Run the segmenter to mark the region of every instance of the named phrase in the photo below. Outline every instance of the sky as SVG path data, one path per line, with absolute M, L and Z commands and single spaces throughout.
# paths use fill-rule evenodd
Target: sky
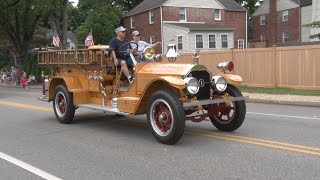
M 70 0 L 68 1 L 73 3 L 73 6 L 77 6 L 79 0 Z

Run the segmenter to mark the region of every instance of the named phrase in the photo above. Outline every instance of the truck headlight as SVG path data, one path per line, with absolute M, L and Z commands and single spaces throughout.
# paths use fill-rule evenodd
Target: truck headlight
M 194 95 L 199 91 L 199 83 L 197 79 L 193 77 L 188 77 L 184 79 L 184 80 L 186 87 L 187 90 L 189 94 Z
M 212 81 L 213 85 L 212 83 L 212 87 L 213 89 L 218 91 L 221 92 L 225 91 L 227 87 L 227 82 L 225 78 L 221 76 L 213 76 Z

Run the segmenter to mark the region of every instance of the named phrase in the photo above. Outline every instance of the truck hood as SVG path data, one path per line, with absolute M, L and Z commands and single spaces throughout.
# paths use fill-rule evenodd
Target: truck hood
M 141 75 L 145 75 L 149 74 L 154 75 L 156 74 L 162 76 L 160 75 L 167 76 L 179 76 L 183 78 L 187 75 L 193 70 L 202 70 L 209 71 L 205 66 L 198 64 L 177 64 L 169 63 L 171 64 L 161 63 L 139 63 L 141 64 L 137 64 L 137 73 Z

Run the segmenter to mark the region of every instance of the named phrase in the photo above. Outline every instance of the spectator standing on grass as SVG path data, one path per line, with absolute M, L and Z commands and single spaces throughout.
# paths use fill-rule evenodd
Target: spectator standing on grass
M 26 77 L 27 77 L 27 75 L 25 71 L 23 69 L 22 74 L 21 76 Z
M 2 82 L 6 82 L 5 81 L 7 77 L 7 73 L 5 68 L 3 68 L 1 74 L 1 78 Z
M 12 65 L 11 69 L 10 76 L 12 84 L 13 85 L 15 86 L 16 84 L 16 71 L 14 67 Z
M 19 85 L 20 83 L 20 72 L 17 66 L 15 71 L 16 73 L 16 85 Z

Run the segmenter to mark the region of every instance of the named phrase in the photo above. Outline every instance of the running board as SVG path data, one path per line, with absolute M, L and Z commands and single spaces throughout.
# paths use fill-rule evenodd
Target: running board
M 118 108 L 114 108 L 109 106 L 105 106 L 93 104 L 81 104 L 83 105 L 79 105 L 78 107 L 82 107 L 91 109 L 96 110 L 100 110 L 104 112 L 108 112 L 112 113 L 126 116 L 130 115 L 130 113 L 122 112 L 120 112 Z

